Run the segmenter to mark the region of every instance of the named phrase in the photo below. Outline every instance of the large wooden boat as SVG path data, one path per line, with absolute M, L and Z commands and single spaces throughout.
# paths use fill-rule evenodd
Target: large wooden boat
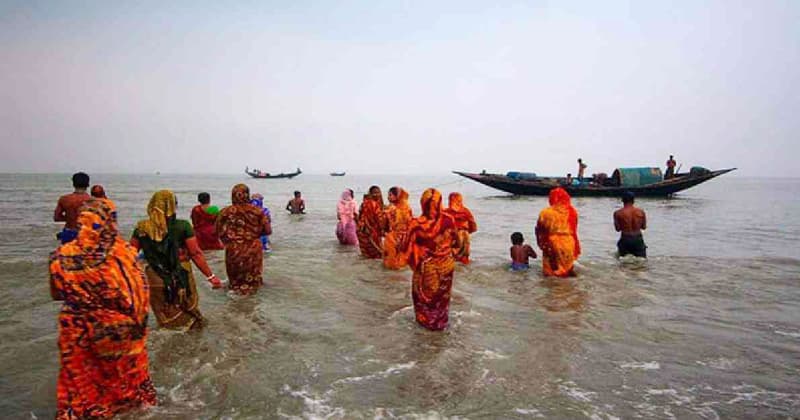
M 676 173 L 673 177 L 665 179 L 660 177 L 660 170 L 652 167 L 657 174 L 659 179 L 643 185 L 626 185 L 621 178 L 626 170 L 621 168 L 614 171 L 612 177 L 604 179 L 585 178 L 568 185 L 564 177 L 539 177 L 532 174 L 528 177 L 524 177 L 487 173 L 473 173 L 452 171 L 456 174 L 496 189 L 517 195 L 547 196 L 552 188 L 563 187 L 571 196 L 588 197 L 620 197 L 626 191 L 631 191 L 637 196 L 662 197 L 668 197 L 678 192 L 692 187 L 732 171 L 737 168 L 724 169 L 712 171 L 701 168 L 693 168 L 691 172 L 681 173 Z M 639 170 L 652 168 L 633 168 Z
M 261 171 L 255 170 L 249 170 L 249 168 L 246 168 L 245 171 L 246 174 L 254 178 L 261 179 L 269 179 L 292 178 L 302 173 L 299 167 L 295 172 L 289 173 L 283 173 L 275 174 L 265 173 Z

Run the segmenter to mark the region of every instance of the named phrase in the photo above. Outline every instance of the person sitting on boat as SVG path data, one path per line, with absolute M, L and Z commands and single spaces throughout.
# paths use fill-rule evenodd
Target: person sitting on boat
M 615 230 L 621 233 L 620 238 L 617 244 L 618 252 L 620 257 L 631 254 L 638 257 L 646 258 L 646 248 L 641 231 L 646 229 L 646 215 L 644 211 L 634 206 L 634 193 L 627 191 L 622 195 L 623 208 L 619 209 L 614 212 L 614 220 Z
M 78 233 L 78 225 L 77 221 L 81 208 L 85 202 L 89 201 L 92 197 L 86 191 L 90 183 L 89 175 L 80 171 L 72 176 L 72 181 L 75 192 L 60 197 L 54 212 L 54 216 L 53 220 L 56 222 L 65 222 L 64 228 L 55 236 L 63 244 L 70 242 L 76 238 Z
M 537 258 L 537 255 L 533 248 L 529 245 L 524 243 L 524 237 L 522 233 L 518 232 L 514 232 L 511 236 L 512 245 L 510 249 L 510 255 L 512 260 L 511 269 L 513 271 L 524 271 L 529 269 L 529 258 Z
M 571 186 L 573 183 L 573 178 L 571 173 L 568 173 L 565 179 L 565 185 L 567 186 Z
M 305 214 L 305 204 L 300 191 L 294 191 L 294 198 L 289 201 L 286 206 L 286 210 L 290 212 L 290 214 Z
M 676 162 L 673 155 L 670 155 L 668 160 L 666 163 L 666 171 L 664 177 L 664 179 L 670 179 L 674 177 L 675 175 Z

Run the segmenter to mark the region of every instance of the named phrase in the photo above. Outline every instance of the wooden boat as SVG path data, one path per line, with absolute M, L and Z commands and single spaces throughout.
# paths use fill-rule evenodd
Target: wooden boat
M 579 184 L 567 185 L 565 177 L 540 177 L 536 176 L 521 178 L 501 174 L 481 173 L 472 173 L 452 171 L 456 174 L 496 189 L 516 195 L 526 195 L 545 196 L 549 195 L 550 190 L 556 187 L 563 187 L 572 197 L 621 197 L 625 191 L 632 191 L 636 196 L 659 197 L 668 197 L 680 191 L 690 188 L 736 169 L 734 168 L 711 171 L 700 168 L 687 173 L 676 173 L 673 177 L 644 185 L 621 185 L 618 174 L 622 167 L 614 172 L 614 176 L 599 182 L 590 178 L 583 178 Z
M 338 177 L 345 176 L 346 172 L 332 172 L 331 171 L 330 176 L 332 176 Z
M 295 172 L 290 173 L 286 173 L 272 174 L 254 170 L 250 171 L 248 167 L 244 170 L 246 174 L 254 178 L 261 179 L 273 179 L 288 178 L 292 178 L 302 173 L 299 167 Z

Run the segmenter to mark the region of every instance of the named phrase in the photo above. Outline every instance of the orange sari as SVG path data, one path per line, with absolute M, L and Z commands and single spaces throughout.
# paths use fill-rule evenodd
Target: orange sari
M 409 240 L 408 245 L 410 249 L 409 264 L 414 271 L 412 279 L 412 297 L 417 323 L 430 330 L 443 330 L 448 326 L 449 308 L 455 263 L 452 249 L 457 246 L 458 238 L 456 232 L 455 222 L 451 216 L 443 212 L 441 195 L 437 190 L 430 188 L 424 192 L 421 199 L 422 215 L 411 222 L 409 228 Z
M 477 225 L 473 216 L 470 210 L 463 206 L 463 197 L 459 192 L 454 192 L 449 195 L 449 207 L 444 211 L 454 218 L 459 239 L 461 246 L 455 252 L 455 256 L 456 260 L 464 264 L 470 264 L 470 234 L 477 232 Z
M 389 205 L 384 212 L 385 234 L 383 245 L 383 263 L 386 268 L 398 270 L 408 265 L 408 250 L 404 250 L 401 245 L 405 242 L 408 233 L 409 225 L 413 218 L 412 211 L 408 203 L 408 194 L 403 188 L 398 188 L 398 195 L 397 202 Z
M 85 203 L 78 217 L 79 232 L 76 240 L 60 247 L 52 254 L 50 262 L 51 293 L 54 299 L 65 301 L 59 316 L 58 344 L 61 366 L 57 386 L 57 419 L 108 418 L 129 408 L 156 404 L 156 394 L 149 375 L 146 345 L 149 291 L 143 272 L 136 259 L 136 251 L 118 236 L 115 207 L 108 199 L 94 199 Z
M 383 253 L 381 240 L 383 236 L 382 228 L 384 224 L 383 219 L 383 207 L 382 203 L 366 195 L 361 205 L 357 225 L 357 234 L 361 253 L 364 257 L 372 259 L 378 259 L 382 257 Z
M 556 188 L 550 191 L 549 199 L 550 207 L 541 211 L 536 227 L 537 243 L 542 250 L 542 257 L 543 275 L 548 276 L 565 277 L 574 275 L 574 262 L 579 256 L 581 252 L 580 243 L 577 236 L 577 230 L 578 216 L 577 212 L 571 204 L 569 195 L 563 188 Z

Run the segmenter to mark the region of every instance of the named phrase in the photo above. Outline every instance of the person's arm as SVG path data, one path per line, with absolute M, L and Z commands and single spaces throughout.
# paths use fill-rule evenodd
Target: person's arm
M 51 298 L 56 301 L 61 301 L 65 299 L 61 290 L 61 283 L 60 279 L 53 271 L 53 266 L 58 263 L 56 262 L 51 263 L 49 280 L 50 292 Z
M 545 246 L 546 240 L 545 235 L 546 233 L 541 223 L 541 220 L 538 220 L 535 229 L 535 237 L 536 235 L 537 245 L 538 245 L 540 249 L 544 249 L 544 244 Z
M 471 212 L 468 212 L 469 215 L 468 220 L 468 232 L 471 234 L 477 231 L 477 225 L 473 215 Z
M 221 281 L 219 279 L 211 270 L 206 261 L 204 255 L 197 242 L 196 238 L 193 236 L 185 239 L 185 243 L 189 256 L 195 265 L 206 277 L 208 281 L 212 284 L 212 288 L 216 289 L 222 287 Z
M 615 230 L 619 233 L 622 229 L 619 219 L 619 215 L 618 214 L 619 210 L 617 211 L 615 211 L 614 216 L 613 214 Z
M 300 203 L 300 212 L 301 214 L 305 214 L 305 204 L 304 200 L 301 200 Z
M 288 202 L 285 209 L 291 213 L 292 211 L 292 200 L 288 200 L 290 201 Z
M 530 245 L 526 245 L 527 256 L 531 258 L 536 259 L 537 257 L 537 255 L 535 251 Z
M 271 235 L 272 233 L 271 223 L 269 219 L 265 216 L 263 220 L 262 235 Z
M 641 230 L 646 230 L 646 213 L 642 210 L 641 209 L 642 221 Z
M 56 207 L 54 212 L 54 216 L 53 218 L 54 222 L 65 222 L 66 220 L 66 213 L 62 205 L 62 203 L 61 199 L 59 199 Z
M 509 248 L 510 254 L 510 256 L 513 262 L 515 261 L 514 250 L 514 246 L 513 246 Z

